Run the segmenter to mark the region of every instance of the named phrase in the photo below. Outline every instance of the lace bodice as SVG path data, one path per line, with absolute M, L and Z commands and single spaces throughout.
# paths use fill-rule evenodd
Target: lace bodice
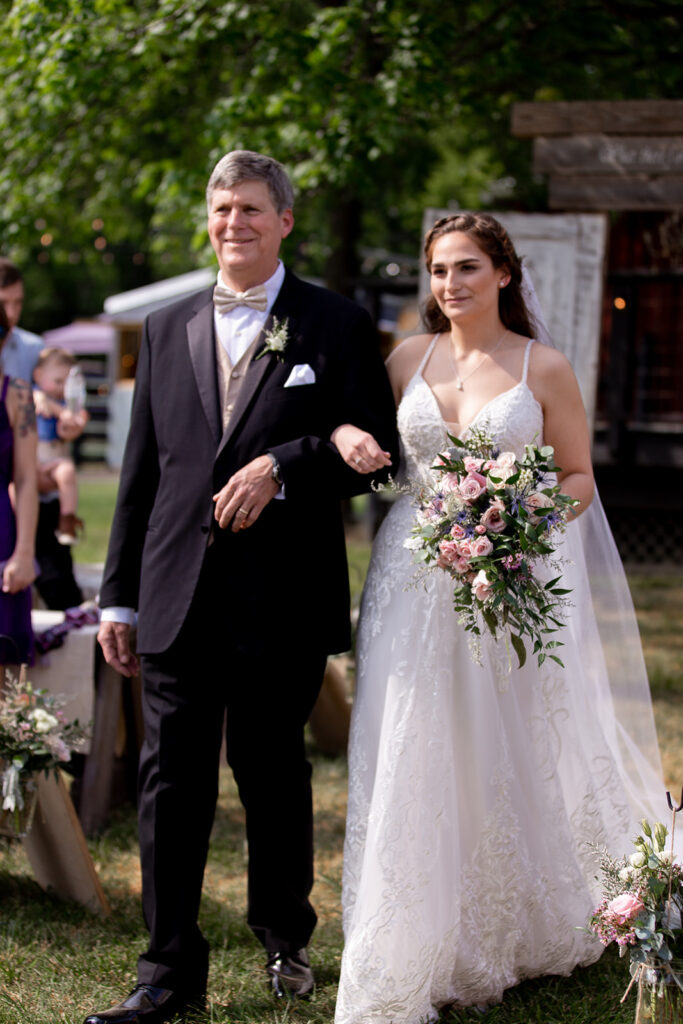
M 410 479 L 427 480 L 437 452 L 447 445 L 447 429 L 434 394 L 424 378 L 423 372 L 438 338 L 437 334 L 430 344 L 417 371 L 407 386 L 399 406 L 397 417 L 403 450 L 403 474 Z M 529 354 L 533 342 L 529 341 L 525 353 L 522 378 L 516 385 L 495 397 L 484 405 L 460 436 L 464 438 L 473 426 L 485 427 L 505 450 L 513 451 L 519 455 L 523 453 L 524 445 L 532 442 L 539 446 L 543 443 L 543 411 L 527 384 Z

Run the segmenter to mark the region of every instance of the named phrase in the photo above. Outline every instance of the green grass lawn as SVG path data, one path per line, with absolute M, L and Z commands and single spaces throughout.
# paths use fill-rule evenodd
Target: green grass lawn
M 115 1003 L 134 984 L 135 960 L 146 941 L 139 908 L 140 885 L 134 810 L 125 806 L 116 812 L 105 834 L 88 842 L 113 912 L 107 921 L 41 892 L 34 881 L 20 844 L 0 839 L 0 1024 L 79 1024 L 88 1011 Z M 201 925 L 212 947 L 209 1012 L 201 1024 L 328 1024 L 332 1021 L 342 945 L 339 901 L 346 792 L 346 764 L 344 758 L 327 758 L 311 750 L 314 767 L 317 878 L 313 896 L 320 920 L 310 951 L 319 986 L 309 1004 L 275 1006 L 263 982 L 262 954 L 243 921 L 246 893 L 243 814 L 229 771 L 222 771 L 220 797 L 208 863 L 201 910 Z M 675 576 L 635 576 L 631 580 L 641 627 L 669 783 L 673 789 L 683 784 L 683 644 L 679 611 L 683 597 L 683 581 Z M 635 1014 L 635 996 L 619 1004 L 629 979 L 626 964 L 609 950 L 595 966 L 577 970 L 570 979 L 552 977 L 527 982 L 508 992 L 502 1004 L 486 1015 L 487 1024 L 631 1024 Z M 80 511 L 87 524 L 87 540 L 74 550 L 80 562 L 102 562 L 116 487 L 114 478 L 82 478 Z M 354 593 L 360 592 L 370 548 L 363 542 L 350 544 L 350 573 Z M 468 1011 L 443 1013 L 442 1024 L 462 1024 L 479 1019 Z M 190 808 L 181 828 L 193 827 Z

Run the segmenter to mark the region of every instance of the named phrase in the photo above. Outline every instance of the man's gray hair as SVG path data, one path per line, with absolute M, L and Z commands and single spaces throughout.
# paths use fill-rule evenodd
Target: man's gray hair
M 287 209 L 292 209 L 294 202 L 294 195 L 291 183 L 282 165 L 274 159 L 252 151 L 244 150 L 234 150 L 222 157 L 213 170 L 208 183 L 206 193 L 207 206 L 210 211 L 213 193 L 218 189 L 227 189 L 247 180 L 260 180 L 265 182 L 269 190 L 270 196 L 278 214 L 282 214 Z

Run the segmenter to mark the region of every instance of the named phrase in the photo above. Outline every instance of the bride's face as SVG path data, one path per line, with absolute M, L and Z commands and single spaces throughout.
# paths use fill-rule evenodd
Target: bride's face
M 506 268 L 495 268 L 490 258 L 469 235 L 461 231 L 452 231 L 437 238 L 432 248 L 431 259 L 431 290 L 440 308 L 447 318 L 454 322 L 463 322 L 472 318 L 497 312 L 500 289 L 510 280 Z

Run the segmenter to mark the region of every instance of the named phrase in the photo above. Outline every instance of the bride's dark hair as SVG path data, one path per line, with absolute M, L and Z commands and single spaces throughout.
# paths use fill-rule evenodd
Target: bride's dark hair
M 489 257 L 496 269 L 505 268 L 510 276 L 510 282 L 499 292 L 499 315 L 503 324 L 508 330 L 529 338 L 535 337 L 536 331 L 533 319 L 527 309 L 522 293 L 522 265 L 508 234 L 500 223 L 491 215 L 482 213 L 459 212 L 439 219 L 426 234 L 423 251 L 427 270 L 431 272 L 431 260 L 434 243 L 440 237 L 453 231 L 459 231 L 468 234 Z M 430 294 L 424 306 L 423 319 L 429 331 L 448 331 L 451 323 L 440 308 L 434 296 Z

